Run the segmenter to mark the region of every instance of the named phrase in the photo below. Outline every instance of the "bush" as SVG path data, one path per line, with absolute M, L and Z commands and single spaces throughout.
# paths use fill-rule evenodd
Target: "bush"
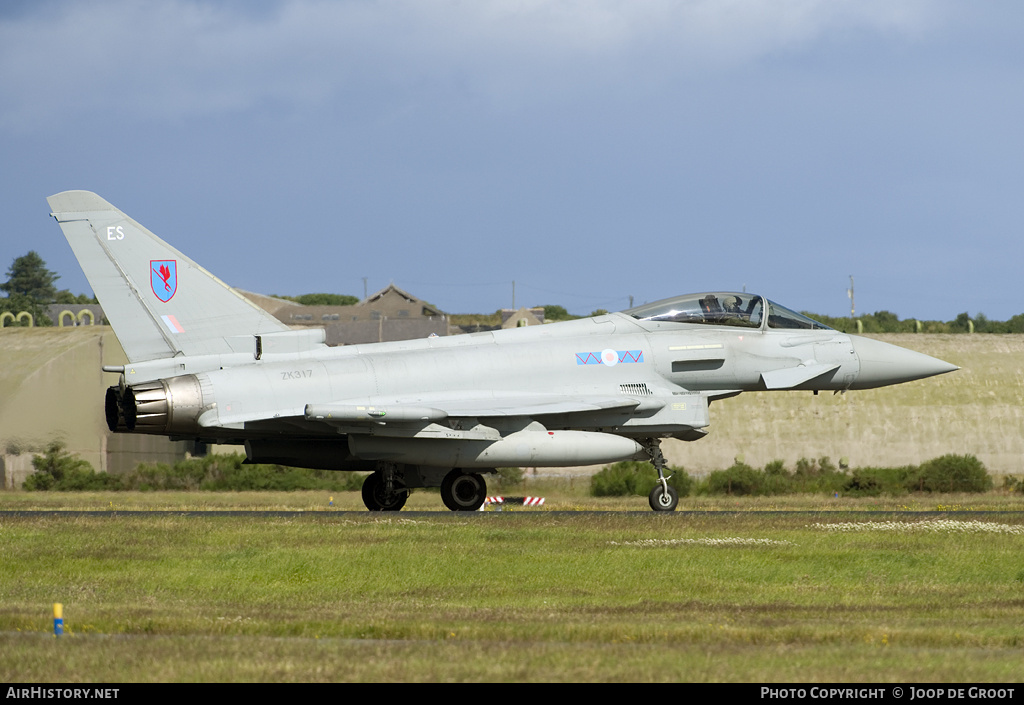
M 497 484 L 503 487 L 512 487 L 522 484 L 524 477 L 524 471 L 518 467 L 500 467 L 496 469 L 497 479 Z
M 245 455 L 237 454 L 216 454 L 179 461 L 172 466 L 163 463 L 142 464 L 124 476 L 124 488 L 139 490 L 185 490 L 228 491 L 279 490 L 284 491 L 318 489 L 330 491 L 360 490 L 365 474 L 307 469 L 268 464 L 245 464 Z
M 1003 477 L 1003 490 L 1009 492 L 1015 492 L 1024 493 L 1024 480 L 1019 480 L 1013 476 L 1007 475 Z
M 908 483 L 913 477 L 917 469 L 912 466 L 894 468 L 886 468 L 866 467 L 853 470 L 852 475 L 844 484 L 841 489 L 843 495 L 856 496 L 879 496 L 883 495 L 898 496 L 908 493 Z
M 44 455 L 34 458 L 33 464 L 37 471 L 26 479 L 23 488 L 30 491 L 107 490 L 205 490 L 209 491 L 294 490 L 359 491 L 366 474 L 297 468 L 265 464 L 245 464 L 245 456 L 240 454 L 213 455 L 179 461 L 172 466 L 164 463 L 140 464 L 133 470 L 121 476 L 95 472 L 89 463 L 65 452 L 61 443 L 51 443 Z
M 725 470 L 715 471 L 709 474 L 706 481 L 707 490 L 709 494 L 739 495 L 738 496 L 767 494 L 766 487 L 767 475 L 742 462 L 736 462 L 729 468 Z M 782 478 L 776 475 L 772 477 L 777 481 Z
M 802 458 L 797 461 L 797 467 L 792 480 L 792 491 L 799 492 L 832 494 L 842 490 L 848 481 L 850 477 L 835 465 L 827 455 L 815 460 L 809 460 Z
M 47 490 L 60 491 L 90 490 L 94 491 L 103 490 L 121 489 L 119 478 L 105 473 L 97 473 L 89 463 L 67 452 L 62 441 L 52 441 L 42 455 L 33 457 L 32 462 L 36 472 L 26 478 L 22 489 L 30 491 L 43 491 Z
M 591 477 L 591 496 L 648 496 L 658 481 L 657 473 L 652 464 L 638 461 L 622 461 L 606 467 Z M 675 488 L 680 498 L 689 495 L 693 482 L 684 469 L 665 467 L 665 474 L 669 485 Z
M 591 495 L 596 496 L 628 496 L 640 494 L 637 490 L 638 485 L 648 485 L 646 474 L 656 476 L 654 469 L 650 465 L 636 461 L 622 461 L 606 467 L 591 477 Z
M 925 462 L 918 468 L 916 476 L 912 480 L 913 486 L 908 489 L 929 492 L 968 492 L 979 493 L 992 489 L 993 483 L 982 462 L 972 455 L 962 455 L 949 454 Z
M 752 495 L 767 496 L 800 493 L 834 492 L 839 490 L 848 477 L 836 468 L 826 456 L 817 460 L 799 459 L 793 474 L 787 470 L 783 461 L 775 460 L 767 463 L 761 472 L 739 461 L 726 470 L 711 472 L 701 486 L 701 493 L 727 495 Z

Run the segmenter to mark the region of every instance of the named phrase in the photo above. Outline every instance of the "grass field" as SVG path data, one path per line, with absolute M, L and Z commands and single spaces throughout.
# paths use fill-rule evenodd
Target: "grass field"
M 229 493 L 3 494 L 0 509 L 107 509 L 99 515 L 0 514 L 0 679 L 9 682 L 277 681 L 522 681 L 1019 682 L 1024 642 L 1024 521 L 1019 496 L 957 496 L 883 500 L 713 500 L 685 499 L 680 509 L 720 510 L 659 515 L 649 512 L 572 513 L 549 509 L 645 509 L 644 498 L 601 501 L 551 487 L 548 509 L 458 514 L 439 511 L 384 515 L 339 510 L 359 508 L 353 492 L 337 497 L 333 508 L 320 493 Z M 291 514 L 124 515 L 124 509 L 303 509 Z M 53 638 L 51 606 L 62 602 L 67 635 Z M 419 492 L 409 504 L 413 510 L 438 509 L 438 496 Z

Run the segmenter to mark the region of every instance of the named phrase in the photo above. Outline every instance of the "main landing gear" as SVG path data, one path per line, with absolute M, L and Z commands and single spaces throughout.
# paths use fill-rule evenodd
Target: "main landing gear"
M 388 473 L 384 471 L 377 471 L 367 476 L 362 486 L 362 500 L 369 511 L 400 511 L 408 499 L 409 489 L 397 485 L 392 473 Z
M 447 508 L 453 511 L 476 511 L 482 506 L 486 498 L 486 484 L 482 476 L 476 473 L 467 473 L 458 469 L 454 469 L 445 476 L 440 489 L 442 500 Z
M 455 469 L 446 472 L 441 468 L 414 468 L 381 461 L 378 465 L 378 469 L 365 478 L 362 488 L 362 500 L 369 511 L 400 511 L 405 505 L 412 487 L 440 487 L 441 498 L 446 507 L 453 511 L 476 511 L 482 506 L 486 498 L 486 483 L 481 473 Z
M 649 496 L 649 503 L 653 511 L 674 511 L 678 503 L 678 494 L 675 488 L 669 485 L 667 481 L 671 476 L 666 477 L 664 474 L 665 460 L 660 448 L 660 439 L 647 439 L 643 444 L 658 474 L 658 481 Z

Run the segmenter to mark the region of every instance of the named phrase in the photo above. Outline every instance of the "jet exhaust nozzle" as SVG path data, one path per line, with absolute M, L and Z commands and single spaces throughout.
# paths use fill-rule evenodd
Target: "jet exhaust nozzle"
M 124 415 L 123 406 L 123 396 L 118 384 L 108 388 L 105 395 L 104 406 L 105 417 L 110 432 L 121 433 L 129 431 Z
M 163 435 L 175 433 L 192 433 L 198 430 L 197 419 L 203 408 L 203 397 L 198 379 L 193 374 L 178 377 L 125 387 L 123 393 L 118 386 L 109 387 L 105 396 L 104 407 L 107 424 L 111 431 Z

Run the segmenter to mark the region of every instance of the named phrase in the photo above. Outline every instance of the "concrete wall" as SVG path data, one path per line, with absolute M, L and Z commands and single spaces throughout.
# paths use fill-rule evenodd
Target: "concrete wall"
M 71 450 L 90 462 L 98 470 L 106 470 L 105 446 L 107 430 L 102 412 L 103 389 L 117 381 L 115 375 L 105 375 L 100 368 L 104 364 L 121 364 L 126 359 L 109 327 L 87 326 L 70 328 L 3 329 L 0 333 L 0 441 L 8 451 L 28 447 L 41 448 L 56 437 L 62 439 Z
M 0 454 L 0 476 L 3 482 L 2 488 L 6 490 L 20 488 L 27 476 L 35 471 L 33 466 L 31 453 L 9 454 Z
M 184 444 L 171 442 L 163 438 L 113 434 L 107 429 L 103 413 L 103 401 L 106 388 L 117 381 L 117 375 L 102 372 L 102 365 L 121 365 L 127 360 L 110 326 L 81 326 L 77 327 L 21 328 L 0 328 L 0 451 L 4 456 L 4 486 L 20 485 L 26 471 L 31 468 L 31 450 L 41 450 L 53 439 L 62 439 L 69 451 L 86 460 L 98 471 L 122 471 L 142 461 L 171 461 L 184 456 Z

